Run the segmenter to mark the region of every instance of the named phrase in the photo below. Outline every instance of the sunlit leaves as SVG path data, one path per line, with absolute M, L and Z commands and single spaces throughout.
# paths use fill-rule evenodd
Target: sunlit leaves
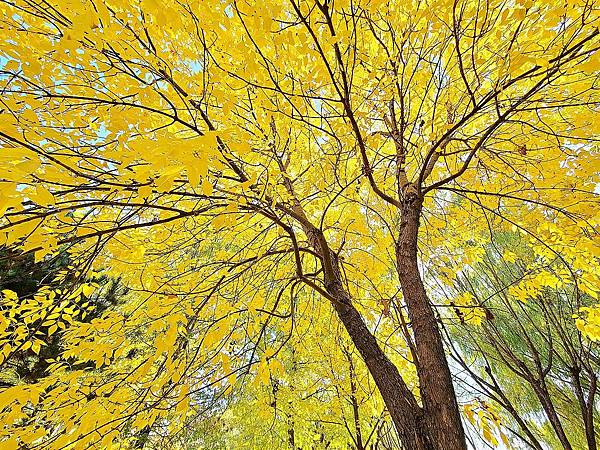
M 584 307 L 580 308 L 580 314 L 574 315 L 575 322 L 577 327 L 584 336 L 595 342 L 600 341 L 600 307 L 597 305 L 593 307 Z
M 51 259 L 64 249 L 83 272 L 101 270 L 131 289 L 118 306 L 90 322 L 80 324 L 100 287 L 83 281 L 67 293 L 43 288 L 31 299 L 3 293 L 0 349 L 4 363 L 20 351 L 41 352 L 46 338 L 61 335 L 64 347 L 43 387 L 48 389 L 36 415 L 59 430 L 48 446 L 110 447 L 114 442 L 129 443 L 144 427 L 158 427 L 168 436 L 209 403 L 230 401 L 229 420 L 245 423 L 257 415 L 275 421 L 283 441 L 256 440 L 264 447 L 284 442 L 290 421 L 304 424 L 297 442 L 309 442 L 315 435 L 343 448 L 351 440 L 336 428 L 316 429 L 313 418 L 332 424 L 348 413 L 348 359 L 337 344 L 348 345 L 319 292 L 302 284 L 307 277 L 320 286 L 323 264 L 299 218 L 315 223 L 339 257 L 344 284 L 381 342 L 389 342 L 390 353 L 412 389 L 416 384 L 412 356 L 398 330 L 407 317 L 395 273 L 394 240 L 399 228 L 398 211 L 374 192 L 373 184 L 395 199 L 402 198 L 401 174 L 420 183 L 425 195 L 420 250 L 424 273 L 433 274 L 432 292 L 440 293 L 444 319 L 479 330 L 490 317 L 478 292 L 453 292 L 460 277 L 484 263 L 521 270 L 524 276 L 504 290 L 513 302 L 525 304 L 551 290 L 572 289 L 598 299 L 597 211 L 598 119 L 597 10 L 563 1 L 426 1 L 252 2 L 66 1 L 40 5 L 30 2 L 2 3 L 0 21 L 7 38 L 0 45 L 0 244 L 35 254 L 36 263 Z M 364 387 L 365 427 L 377 424 L 384 407 L 362 366 L 355 375 Z M 496 416 L 479 416 L 478 405 L 464 411 L 491 445 L 503 439 Z M 495 233 L 516 233 L 526 241 L 522 249 L 505 246 L 491 256 L 484 249 Z M 582 333 L 593 339 L 597 336 L 593 307 L 574 319 Z M 39 427 L 22 428 L 8 447 L 41 439 Z M 18 404 L 1 418 L 11 424 L 23 418 Z M 230 448 L 244 439 L 223 432 Z M 274 385 L 280 393 L 277 411 L 272 405 Z M 13 392 L 24 400 L 23 386 Z

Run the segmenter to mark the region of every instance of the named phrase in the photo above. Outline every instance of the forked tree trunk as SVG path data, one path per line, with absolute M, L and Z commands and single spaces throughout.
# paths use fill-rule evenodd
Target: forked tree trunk
M 310 223 L 298 205 L 294 211 L 300 219 L 311 247 L 322 255 L 325 288 L 334 308 L 375 382 L 395 426 L 405 450 L 466 450 L 466 442 L 443 345 L 433 311 L 428 301 L 417 263 L 417 236 L 421 201 L 406 204 L 402 214 L 399 245 L 396 250 L 401 284 L 412 324 L 419 361 L 418 371 L 423 408 L 418 403 L 394 364 L 388 358 L 367 326 L 343 285 L 339 262 L 335 253 L 331 252 L 321 231 Z
M 422 199 L 418 197 L 413 197 L 402 202 L 400 230 L 396 249 L 397 269 L 402 291 L 414 337 L 418 367 L 418 375 L 425 420 L 430 438 L 436 450 L 466 450 L 466 440 L 444 347 L 434 312 L 427 296 L 422 278 L 418 266 L 417 241 Z
M 406 450 L 433 450 L 437 447 L 431 446 L 424 420 L 423 412 L 417 403 L 412 393 L 403 380 L 396 367 L 387 357 L 366 325 L 361 315 L 351 303 L 345 291 L 339 286 L 335 287 L 331 286 L 329 292 L 338 300 L 334 305 L 337 314 L 347 331 L 365 363 L 376 384 Z

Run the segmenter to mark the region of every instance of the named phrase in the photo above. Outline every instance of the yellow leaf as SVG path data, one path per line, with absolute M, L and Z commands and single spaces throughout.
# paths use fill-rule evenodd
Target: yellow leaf
M 54 205 L 55 203 L 55 199 L 52 193 L 44 187 L 39 184 L 36 188 L 36 192 L 33 200 L 38 204 L 43 206 Z
M 35 341 L 32 345 L 31 347 L 33 352 L 36 354 L 39 354 L 41 347 L 41 341 Z
M 600 68 L 600 56 L 599 58 L 595 52 L 587 61 L 581 64 L 579 64 L 578 68 L 586 72 L 592 73 L 598 71 Z
M 84 296 L 89 298 L 93 293 L 95 291 L 95 287 L 91 284 L 87 283 L 82 285 L 82 292 Z
M 5 289 L 1 291 L 5 299 L 11 301 L 11 300 L 14 301 L 18 300 L 18 296 L 14 291 L 7 289 Z
M 138 188 L 138 194 L 140 198 L 145 199 L 149 197 L 152 193 L 152 186 L 148 185 L 146 185 Z
M 207 196 L 208 196 L 212 195 L 213 191 L 213 187 L 211 183 L 209 182 L 207 178 L 204 178 L 203 182 L 202 183 L 202 193 Z
M 19 445 L 16 439 L 17 438 L 9 438 L 9 439 L 2 442 L 0 442 L 1 445 L 4 450 L 18 450 Z

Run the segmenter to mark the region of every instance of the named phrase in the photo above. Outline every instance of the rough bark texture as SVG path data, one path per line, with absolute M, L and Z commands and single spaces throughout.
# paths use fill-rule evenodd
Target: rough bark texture
M 301 224 L 310 245 L 321 257 L 325 290 L 339 318 L 365 363 L 376 384 L 398 433 L 403 446 L 407 450 L 466 450 L 466 442 L 444 349 L 433 311 L 427 298 L 417 263 L 417 239 L 422 200 L 403 202 L 399 244 L 396 250 L 400 279 L 415 337 L 419 362 L 418 370 L 423 407 L 419 406 L 415 397 L 404 381 L 397 368 L 388 358 L 365 323 L 360 313 L 353 304 L 349 292 L 345 289 L 337 255 L 329 247 L 322 231 L 310 223 L 297 200 L 293 207 L 293 215 Z M 292 196 L 293 190 L 290 184 L 287 188 Z
M 532 384 L 533 389 L 539 400 L 561 444 L 565 450 L 572 450 L 572 446 L 567 437 L 557 412 L 548 392 L 544 379 L 542 377 L 539 381 Z
M 396 250 L 397 268 L 404 299 L 413 331 L 418 363 L 418 374 L 425 421 L 435 449 L 444 450 L 466 450 L 466 442 L 450 371 L 445 354 L 441 336 L 433 309 L 427 296 L 418 266 L 417 247 L 417 240 L 422 199 L 416 196 L 411 196 L 403 201 L 399 237 Z
M 586 438 L 588 445 L 588 450 L 597 450 L 597 445 L 595 433 L 594 429 L 594 410 L 595 406 L 594 398 L 596 393 L 597 385 L 597 380 L 596 376 L 592 371 L 591 376 L 591 380 L 588 395 L 587 403 L 584 402 L 585 404 L 584 420 L 586 433 Z
M 336 312 L 366 364 L 372 376 L 385 403 L 403 444 L 407 450 L 432 450 L 436 448 L 429 441 L 422 411 L 393 363 L 389 360 L 364 322 L 360 314 L 350 302 L 344 290 L 340 287 L 332 290 L 338 300 L 334 305 Z

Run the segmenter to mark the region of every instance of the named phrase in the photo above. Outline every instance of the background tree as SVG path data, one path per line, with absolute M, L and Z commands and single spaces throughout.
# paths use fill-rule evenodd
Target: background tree
M 219 407 L 196 415 L 191 426 L 181 432 L 180 442 L 190 448 L 225 449 L 231 448 L 334 449 L 359 449 L 382 448 L 382 441 L 389 432 L 390 419 L 364 366 L 358 364 L 358 356 L 349 350 L 349 342 L 339 324 L 324 316 L 321 320 L 313 319 L 311 326 L 316 329 L 309 334 L 302 317 L 298 317 L 296 328 L 298 336 L 291 337 L 282 350 L 277 353 L 277 362 L 269 372 L 261 373 L 257 379 L 241 376 L 243 382 L 238 384 L 233 393 L 222 402 Z
M 496 230 L 515 226 L 535 235 L 562 258 L 579 290 L 597 295 L 596 272 L 581 264 L 592 249 L 579 246 L 558 248 L 537 228 L 564 227 L 567 244 L 573 235 L 596 233 L 593 136 L 597 135 L 598 13 L 594 3 L 472 1 L 386 2 L 379 1 L 183 2 L 164 4 L 149 0 L 134 3 L 109 0 L 2 4 L 2 26 L 10 37 L 2 43 L 2 155 L 1 239 L 41 260 L 66 245 L 79 271 L 102 270 L 106 276 L 120 276 L 132 294 L 130 302 L 94 321 L 68 329 L 64 357 L 94 363 L 98 371 L 69 371 L 60 360 L 41 384 L 5 390 L 1 395 L 21 399 L 2 412 L 10 442 L 107 447 L 124 438 L 123 429 L 157 426 L 171 430 L 185 421 L 190 399 L 213 402 L 226 393 L 235 375 L 254 366 L 258 378 L 275 369 L 283 337 L 294 333 L 295 310 L 315 316 L 334 311 L 369 371 L 404 446 L 411 449 L 466 449 L 466 440 L 436 312 L 426 293 L 419 262 L 438 257 L 434 249 L 458 233 L 466 253 L 472 246 L 464 240 L 474 227 L 489 227 L 487 212 L 500 214 Z M 394 361 L 390 334 L 403 336 L 418 378 L 415 388 Z M 3 340 L 7 352 L 29 339 L 12 335 Z M 400 328 L 377 327 L 394 310 Z M 44 433 L 35 417 L 56 424 Z M 479 256 L 473 250 L 462 262 L 472 264 Z M 136 336 L 134 356 L 125 343 Z M 41 313 L 50 300 L 37 306 Z
M 64 329 L 69 323 L 43 320 L 41 315 L 37 321 L 29 320 L 28 314 L 18 316 L 17 311 L 21 309 L 27 310 L 27 304 L 36 300 L 35 296 L 40 288 L 58 290 L 68 297 L 70 293 L 82 292 L 81 285 L 89 285 L 84 281 L 78 280 L 66 254 L 60 252 L 56 257 L 35 263 L 32 253 L 21 254 L 9 248 L 0 253 L 0 291 L 15 300 L 12 323 L 27 322 L 29 327 L 37 328 L 36 334 L 43 337 L 37 353 L 31 346 L 25 350 L 16 348 L 9 353 L 3 355 L 4 359 L 0 367 L 2 374 L 2 382 L 11 385 L 20 382 L 34 383 L 45 375 L 51 361 L 56 359 L 61 353 L 61 344 L 60 333 L 49 333 L 50 327 Z M 86 323 L 101 316 L 105 310 L 116 304 L 123 291 L 117 280 L 100 279 L 87 281 L 96 281 L 95 286 L 101 285 L 105 288 L 93 295 L 74 296 L 66 307 L 71 308 L 78 308 L 76 300 L 84 300 L 80 303 L 87 303 L 85 312 L 80 319 Z M 3 312 L 10 316 L 10 309 Z
M 455 350 L 454 357 L 463 369 L 470 374 L 469 382 L 479 395 L 483 395 L 505 410 L 504 414 L 513 424 L 513 433 L 533 448 L 597 448 L 598 432 L 597 388 L 598 348 L 595 342 L 582 336 L 572 316 L 580 316 L 580 310 L 592 306 L 595 302 L 589 295 L 579 292 L 576 286 L 563 280 L 570 280 L 562 261 L 554 255 L 548 259 L 537 253 L 535 244 L 530 244 L 518 233 L 505 233 L 494 236 L 481 261 L 470 270 L 457 276 L 453 292 L 446 291 L 446 295 L 453 300 L 454 311 L 462 325 L 450 327 Z

